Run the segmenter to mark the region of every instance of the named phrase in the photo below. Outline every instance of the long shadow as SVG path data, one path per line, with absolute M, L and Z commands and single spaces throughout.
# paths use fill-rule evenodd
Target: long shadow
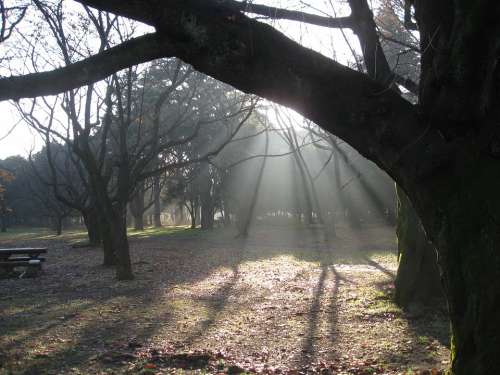
M 70 309 L 64 309 L 64 313 L 57 314 L 58 310 L 53 311 L 54 315 L 59 315 L 54 320 L 47 322 L 42 322 L 36 317 L 41 313 L 38 311 L 48 311 L 51 306 L 38 307 L 36 312 L 25 316 L 19 316 L 17 315 L 4 317 L 0 319 L 1 325 L 2 325 L 1 334 L 3 336 L 15 334 L 19 331 L 27 331 L 26 333 L 21 335 L 17 334 L 16 339 L 5 345 L 1 349 L 7 351 L 19 346 L 23 347 L 35 337 L 39 337 L 45 335 L 50 331 L 59 327 L 62 325 L 72 321 L 74 317 L 87 310 L 95 306 L 99 303 L 95 301 L 91 303 L 89 302 Z
M 58 372 L 72 367 L 91 366 L 92 361 L 97 361 L 109 368 L 117 367 L 122 367 L 125 361 L 136 360 L 133 347 L 129 346 L 129 340 L 123 335 L 133 330 L 134 336 L 139 342 L 143 339 L 150 337 L 154 334 L 156 327 L 152 326 L 144 326 L 140 329 L 130 330 L 136 320 L 128 318 L 122 317 L 118 320 L 113 319 L 107 320 L 102 319 L 91 321 L 73 336 L 71 344 L 52 351 L 50 354 L 44 355 L 29 361 L 26 367 L 22 368 L 22 372 L 18 367 L 15 372 L 26 375 Z
M 325 283 L 328 273 L 328 266 L 324 264 L 321 267 L 321 272 L 313 294 L 313 299 L 308 314 L 308 326 L 304 341 L 302 345 L 300 363 L 303 366 L 310 364 L 314 358 L 315 351 L 314 346 L 316 340 L 319 323 L 320 325 L 319 317 L 321 310 L 321 304 L 324 293 Z
M 450 342 L 450 336 L 448 328 L 446 306 L 444 300 L 436 300 L 434 304 L 426 306 L 417 306 L 418 312 L 405 311 L 403 317 L 408 323 L 410 328 L 414 333 L 416 337 L 431 337 L 439 341 L 442 345 L 449 346 Z M 385 293 L 387 300 L 394 301 L 393 290 L 390 286 L 393 285 L 396 276 L 394 272 L 384 267 L 384 266 L 364 255 L 363 257 L 366 262 L 388 276 L 389 280 L 383 282 L 376 286 Z
M 385 274 L 390 277 L 392 281 L 394 280 L 395 276 L 396 276 L 394 272 L 388 269 L 379 263 L 370 258 L 364 254 L 363 253 L 362 257 L 364 261 L 366 261 L 367 264 L 377 269 Z
M 439 312 L 432 312 L 428 311 L 417 317 L 405 315 L 401 316 L 408 324 L 411 339 L 403 344 L 407 347 L 400 351 L 389 350 L 383 353 L 379 353 L 380 360 L 386 363 L 398 363 L 396 364 L 406 363 L 411 354 L 412 357 L 420 357 L 422 362 L 427 362 L 431 363 L 435 360 L 433 356 L 433 352 L 436 347 L 433 342 L 437 341 L 441 345 L 449 348 L 450 342 L 449 320 L 446 314 Z M 447 367 L 438 362 L 436 367 Z
M 232 272 L 233 273 L 230 279 L 220 286 L 217 291 L 206 299 L 204 299 L 208 304 L 209 311 L 206 319 L 202 321 L 200 327 L 191 333 L 183 342 L 186 345 L 190 345 L 197 339 L 203 336 L 209 329 L 215 325 L 219 316 L 226 306 L 229 298 L 233 293 L 235 284 L 237 283 L 240 276 L 239 270 L 239 266 L 244 248 L 237 249 L 237 255 L 234 262 L 231 266 Z
M 99 318 L 92 314 L 92 321 L 85 315 L 90 309 L 103 306 L 106 300 L 96 300 L 69 310 L 65 306 L 67 300 L 57 302 L 51 301 L 51 305 L 42 306 L 44 310 L 38 309 L 38 313 L 51 309 L 55 319 L 44 324 L 35 318 L 40 314 L 34 314 L 31 320 L 23 321 L 21 326 L 23 330 L 27 330 L 27 335 L 23 338 L 14 340 L 13 347 L 22 347 L 26 350 L 36 344 L 36 348 L 50 347 L 50 352 L 31 355 L 27 358 L 23 358 L 23 365 L 8 363 L 4 363 L 0 368 L 14 374 L 38 374 L 59 372 L 69 367 L 86 365 L 98 353 L 113 349 L 131 357 L 130 353 L 125 353 L 128 349 L 128 334 L 133 334 L 135 338 L 141 340 L 146 339 L 155 333 L 156 326 L 137 325 L 137 316 L 133 313 L 129 315 L 120 312 Z M 145 297 L 141 301 L 142 312 L 147 311 L 154 298 Z M 130 302 L 136 301 L 139 296 L 130 296 Z M 117 305 L 113 304 L 106 307 L 112 309 L 116 309 Z M 7 347 L 1 348 L 7 352 L 12 348 Z M 66 315 L 57 317 L 58 313 L 63 313 Z M 65 326 L 74 324 L 70 328 Z M 22 356 L 28 356 L 27 352 Z M 123 307 L 120 303 L 118 307 Z M 41 325 L 41 329 L 36 327 Z
M 442 300 L 435 303 L 442 303 L 444 306 L 419 306 L 417 314 L 407 311 L 403 313 L 403 317 L 408 323 L 416 338 L 423 337 L 430 337 L 439 341 L 441 345 L 449 346 L 450 342 L 450 336 L 448 326 L 448 318 L 445 308 L 445 304 Z M 393 288 L 389 287 L 393 283 L 396 276 L 394 272 L 386 268 L 379 263 L 371 259 L 365 255 L 363 255 L 364 260 L 370 265 L 387 275 L 390 279 L 376 286 L 385 293 L 388 300 L 394 303 L 394 298 L 392 294 Z
M 330 237 L 325 237 L 329 246 L 327 250 L 321 249 L 316 244 L 314 252 L 320 262 L 321 271 L 313 293 L 313 297 L 308 314 L 308 319 L 307 332 L 303 341 L 301 349 L 301 354 L 300 363 L 302 367 L 305 367 L 313 362 L 316 356 L 315 346 L 318 336 L 318 329 L 321 323 L 320 318 L 320 313 L 325 310 L 328 315 L 328 323 L 330 328 L 329 335 L 333 341 L 337 320 L 336 305 L 338 296 L 339 280 L 343 279 L 336 270 L 333 264 L 335 257 L 332 248 L 333 244 Z M 326 282 L 331 271 L 333 279 L 333 287 L 328 297 L 328 307 L 322 306 L 323 300 L 325 296 Z M 313 236 L 318 237 L 320 233 L 314 231 Z
M 329 320 L 330 331 L 329 333 L 331 343 L 335 342 L 337 335 L 338 309 L 337 308 L 338 297 L 339 285 L 340 281 L 350 282 L 340 275 L 333 264 L 329 267 L 333 275 L 334 286 L 331 293 L 329 302 L 330 306 L 330 313 Z
M 232 235 L 220 236 L 219 232 L 205 235 L 201 232 L 160 236 L 136 243 L 151 250 L 133 258 L 136 264 L 136 281 L 128 283 L 115 283 L 112 271 L 99 268 L 100 249 L 81 249 L 49 251 L 54 256 L 50 263 L 60 263 L 59 267 L 47 268 L 43 279 L 22 280 L 23 286 L 18 294 L 10 294 L 11 300 L 0 300 L 0 304 L 7 302 L 10 308 L 29 309 L 30 297 L 36 297 L 37 301 L 46 299 L 46 303 L 40 303 L 33 315 L 48 316 L 50 309 L 66 311 L 64 319 L 49 322 L 39 328 L 40 321 L 34 317 L 25 321 L 13 315 L 2 317 L 0 330 L 8 329 L 9 335 L 22 328 L 28 335 L 16 343 L 16 347 L 24 346 L 30 340 L 40 340 L 60 324 L 70 324 L 79 320 L 78 316 L 72 316 L 73 311 L 84 316 L 84 309 L 92 309 L 119 297 L 136 306 L 110 316 L 95 317 L 96 321 L 87 321 L 76 324 L 74 341 L 46 356 L 25 362 L 25 373 L 39 373 L 46 370 L 57 371 L 69 366 L 84 366 L 96 352 L 112 349 L 114 340 L 123 343 L 118 349 L 127 351 L 127 337 L 133 336 L 140 341 L 146 341 L 158 331 L 159 327 L 173 320 L 171 312 L 164 309 L 155 312 L 152 317 L 154 324 L 136 324 L 144 321 L 142 314 L 147 315 L 149 310 L 175 285 L 193 283 L 206 279 L 219 267 L 232 268 L 233 274 L 208 300 L 209 312 L 205 321 L 183 341 L 188 345 L 218 323 L 218 317 L 225 308 L 239 277 L 239 265 L 243 262 L 269 258 L 279 255 L 292 255 L 302 260 L 320 263 L 321 270 L 308 315 L 307 331 L 303 343 L 304 354 L 314 350 L 319 325 L 321 303 L 325 296 L 325 286 L 332 271 L 334 286 L 330 297 L 331 313 L 330 318 L 331 336 L 334 337 L 336 317 L 335 308 L 339 281 L 343 279 L 333 267 L 337 254 L 331 250 L 332 243 L 325 246 L 318 241 L 318 232 L 314 236 L 308 229 L 293 232 L 292 241 L 301 241 L 299 246 L 290 246 L 279 240 L 262 246 L 251 238 L 247 242 L 234 240 Z M 65 305 L 78 299 L 87 300 L 69 312 Z M 83 280 L 89 281 L 83 286 L 64 285 L 66 281 Z M 309 243 L 302 238 L 307 234 L 312 237 L 313 242 Z M 12 284 L 0 281 L 0 288 Z M 73 252 L 70 257 L 65 251 Z M 82 259 L 92 259 L 85 263 Z
M 56 371 L 69 366 L 81 366 L 86 364 L 95 353 L 109 348 L 114 340 L 125 345 L 125 350 L 129 334 L 139 341 L 146 341 L 159 329 L 159 325 L 165 324 L 172 318 L 169 311 L 156 312 L 153 320 L 154 324 L 137 324 L 171 286 L 183 282 L 193 282 L 206 278 L 214 268 L 224 264 L 228 259 L 213 261 L 198 264 L 198 266 L 188 263 L 183 266 L 191 272 L 180 272 L 181 276 L 168 273 L 164 288 L 148 288 L 136 281 L 114 286 L 112 271 L 107 269 L 105 278 L 99 278 L 99 271 L 94 284 L 90 283 L 77 291 L 65 284 L 65 279 L 61 277 L 67 268 L 63 265 L 57 268 L 48 268 L 40 279 L 3 281 L 4 286 L 21 282 L 20 293 L 12 291 L 0 301 L 1 334 L 13 336 L 13 342 L 0 346 L 0 351 L 6 355 L 16 348 L 26 348 L 22 353 L 18 352 L 23 361 L 25 368 L 11 369 L 15 373 L 37 374 L 49 371 Z M 206 325 L 214 324 L 216 313 L 222 309 L 238 276 L 237 270 L 242 254 L 231 260 L 234 276 L 217 294 L 212 305 L 214 317 L 209 319 Z M 30 356 L 27 351 L 30 342 L 34 345 L 51 339 L 54 334 L 68 336 L 76 339 L 64 345 L 54 345 L 48 354 Z M 83 266 L 78 262 L 68 264 L 75 276 L 70 279 L 72 281 L 88 277 L 87 267 L 100 270 L 96 256 L 93 263 Z M 87 311 L 106 304 L 111 310 L 117 305 L 122 309 L 118 312 L 99 317 L 95 313 L 91 314 L 93 321 L 80 321 Z M 145 278 L 152 266 L 150 263 L 141 261 L 141 268 L 136 270 L 137 279 Z M 63 263 L 67 256 L 59 256 L 55 250 L 53 261 Z M 87 257 L 99 251 L 77 250 L 75 254 L 85 251 Z M 123 303 L 136 304 L 127 311 L 123 306 Z M 122 299 L 118 304 L 112 303 L 115 298 Z M 202 252 L 201 256 L 209 256 L 208 250 Z M 79 302 L 83 298 L 84 302 L 70 306 L 75 301 Z M 174 264 L 169 270 L 179 265 Z M 36 309 L 31 304 L 36 302 Z M 4 368 L 10 364 L 3 363 Z M 67 324 L 69 328 L 63 328 Z

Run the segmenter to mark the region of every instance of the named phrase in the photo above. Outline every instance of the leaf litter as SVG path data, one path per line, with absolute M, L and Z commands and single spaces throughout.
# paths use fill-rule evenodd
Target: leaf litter
M 50 248 L 43 274 L 37 278 L 0 280 L 0 374 L 148 374 L 181 373 L 352 374 L 441 374 L 448 364 L 448 322 L 442 307 L 410 315 L 391 303 L 392 278 L 397 266 L 394 253 L 395 241 L 392 228 L 372 226 L 361 233 L 340 227 L 339 238 L 326 241 L 307 231 L 299 233 L 281 228 L 258 228 L 249 240 L 235 239 L 232 233 L 225 231 L 133 239 L 131 245 L 136 278 L 133 282 L 116 282 L 112 270 L 99 266 L 100 250 L 96 248 L 72 248 L 63 241 L 32 241 L 28 244 L 46 245 Z

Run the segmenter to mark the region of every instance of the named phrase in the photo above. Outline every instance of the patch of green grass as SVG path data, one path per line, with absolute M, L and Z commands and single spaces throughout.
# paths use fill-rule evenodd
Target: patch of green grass
M 12 227 L 5 233 L 0 233 L 0 242 L 10 242 L 32 240 L 60 240 L 72 243 L 87 240 L 87 231 L 83 228 L 79 229 L 75 229 L 64 231 L 59 237 L 51 228 Z M 142 231 L 137 231 L 130 227 L 127 231 L 129 238 L 151 238 L 165 236 L 172 236 L 185 235 L 190 237 L 201 236 L 206 232 L 199 229 L 192 229 L 188 226 L 169 226 L 158 228 L 150 227 L 146 228 Z
M 416 337 L 418 338 L 417 339 L 418 343 L 422 345 L 426 345 L 430 344 L 431 340 L 428 336 L 420 335 Z
M 38 228 L 26 227 L 13 227 L 8 229 L 6 233 L 0 233 L 0 241 L 5 242 L 9 242 L 31 240 L 61 240 L 68 241 L 72 240 L 81 239 L 86 236 L 86 231 L 83 229 L 74 229 L 65 231 L 59 236 L 56 235 L 55 231 L 49 228 L 44 228 L 36 227 Z
M 392 298 L 392 296 L 387 293 L 383 291 L 372 289 L 373 293 L 371 298 L 371 302 L 367 310 L 368 313 L 374 315 L 378 315 L 387 313 L 392 314 L 399 315 L 403 313 L 400 307 L 396 305 Z
M 132 228 L 128 228 L 127 233 L 130 238 L 151 238 L 163 236 L 177 235 L 181 234 L 191 236 L 199 234 L 202 232 L 200 229 L 192 229 L 188 225 L 184 226 L 170 226 L 158 228 L 152 227 L 148 227 L 141 231 L 136 230 Z
M 0 241 L 9 241 L 29 239 L 36 238 L 42 235 L 46 235 L 50 233 L 50 230 L 47 228 L 36 228 L 17 227 L 9 228 L 4 233 L 0 232 Z
M 45 240 L 56 240 L 56 239 L 73 242 L 74 241 L 79 240 L 86 239 L 87 234 L 86 230 L 82 229 L 75 229 L 77 230 L 73 230 L 65 231 L 59 236 L 53 233 L 42 236 L 37 237 L 36 239 Z

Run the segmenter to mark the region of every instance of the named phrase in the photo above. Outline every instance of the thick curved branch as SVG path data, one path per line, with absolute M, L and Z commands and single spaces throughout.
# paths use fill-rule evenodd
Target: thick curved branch
M 0 100 L 15 99 L 57 94 L 74 88 L 84 86 L 99 81 L 120 70 L 130 66 L 162 57 L 169 56 L 169 46 L 164 42 L 160 42 L 158 35 L 154 33 L 135 38 L 76 63 L 48 72 L 36 73 L 0 79 Z
M 260 15 L 272 19 L 278 19 L 302 22 L 318 26 L 332 28 L 352 28 L 353 24 L 353 17 L 330 17 L 258 4 L 231 0 L 204 1 L 200 0 L 170 1 L 170 4 L 165 4 L 158 0 L 139 1 L 141 0 L 127 1 L 126 5 L 120 0 L 75 0 L 81 3 L 114 13 L 146 23 L 150 25 L 159 25 L 158 21 L 162 18 L 163 12 L 158 13 L 158 9 L 188 8 L 193 9 L 197 8 L 200 13 L 210 14 L 223 12 L 230 17 L 237 14 L 250 13 Z
M 336 18 L 322 16 L 299 11 L 290 10 L 258 4 L 257 4 L 228 0 L 221 3 L 237 11 L 256 14 L 272 19 L 278 19 L 296 21 L 329 28 L 352 28 L 352 17 L 334 17 Z

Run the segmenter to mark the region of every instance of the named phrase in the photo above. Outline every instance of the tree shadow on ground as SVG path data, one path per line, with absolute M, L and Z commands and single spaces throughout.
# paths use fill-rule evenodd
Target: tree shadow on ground
M 450 346 L 450 335 L 446 302 L 444 299 L 436 299 L 425 305 L 416 305 L 406 309 L 402 309 L 401 313 L 403 317 L 408 323 L 409 327 L 413 331 L 416 338 L 428 337 L 437 341 L 446 346 Z M 384 295 L 383 297 L 390 303 L 394 303 L 394 281 L 396 274 L 379 263 L 367 257 L 366 258 L 367 264 L 376 268 L 388 276 L 385 281 L 375 284 L 375 287 L 381 291 Z
M 0 281 L 0 288 L 10 291 L 0 297 L 0 316 L 3 335 L 9 336 L 10 343 L 0 340 L 0 351 L 9 356 L 17 353 L 25 374 L 59 370 L 71 367 L 84 368 L 95 361 L 100 361 L 110 367 L 125 366 L 127 362 L 137 360 L 133 353 L 134 343 L 146 345 L 152 338 L 163 335 L 165 330 L 173 330 L 180 319 L 175 315 L 177 301 L 171 301 L 169 296 L 174 290 L 210 279 L 219 269 L 226 269 L 229 276 L 216 284 L 214 288 L 198 296 L 187 296 L 190 301 L 203 307 L 204 319 L 189 327 L 181 339 L 174 339 L 176 348 L 187 348 L 195 341 L 219 324 L 219 318 L 231 297 L 238 293 L 234 286 L 240 281 L 240 264 L 287 256 L 319 265 L 319 272 L 306 315 L 307 321 L 300 344 L 301 350 L 299 361 L 303 367 L 313 362 L 319 340 L 317 333 L 322 319 L 328 319 L 330 341 L 334 341 L 337 334 L 337 297 L 340 281 L 349 282 L 335 266 L 340 263 L 366 264 L 379 269 L 385 267 L 372 259 L 370 251 L 360 251 L 357 240 L 339 230 L 339 238 L 328 242 L 306 228 L 292 231 L 283 231 L 266 228 L 256 230 L 249 239 L 234 239 L 233 234 L 225 231 L 178 233 L 173 236 L 159 236 L 131 241 L 136 280 L 127 283 L 115 281 L 113 271 L 99 266 L 101 255 L 100 249 L 76 249 L 60 248 L 50 249 L 45 273 L 38 279 Z M 17 358 L 8 362 L 14 367 Z M 373 247 L 383 248 L 385 242 Z M 40 350 L 41 342 L 47 345 Z M 18 367 L 13 373 L 21 372 Z
M 241 248 L 235 249 L 235 256 L 231 265 L 232 274 L 230 278 L 219 286 L 215 292 L 209 295 L 199 298 L 199 301 L 204 302 L 207 306 L 207 315 L 200 325 L 183 340 L 184 345 L 188 346 L 201 336 L 217 323 L 218 316 L 224 309 L 228 301 L 229 297 L 235 293 L 234 288 L 240 276 L 238 267 L 241 262 L 245 249 Z

